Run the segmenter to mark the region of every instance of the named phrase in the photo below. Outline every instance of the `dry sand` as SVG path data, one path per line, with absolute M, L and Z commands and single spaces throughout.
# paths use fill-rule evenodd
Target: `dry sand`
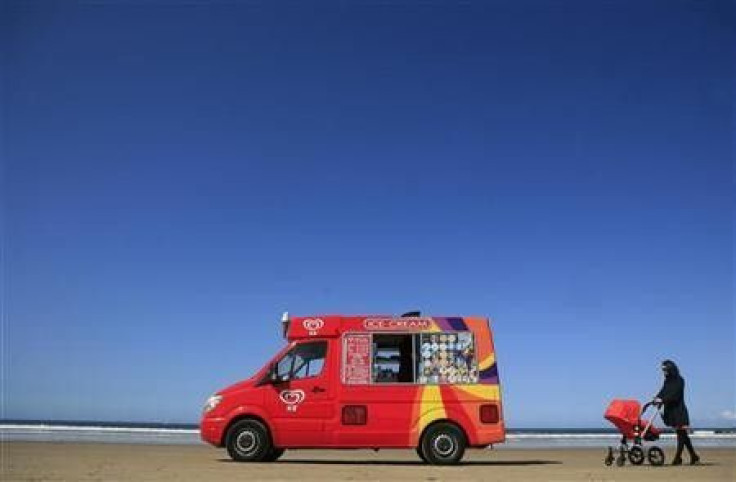
M 703 465 L 675 467 L 627 466 L 621 468 L 603 466 L 603 452 L 599 449 L 513 450 L 468 450 L 463 465 L 451 467 L 432 467 L 420 463 L 412 450 L 387 450 L 376 453 L 364 450 L 346 451 L 306 450 L 289 452 L 277 463 L 247 464 L 231 462 L 224 451 L 206 446 L 183 446 L 59 443 L 7 442 L 2 445 L 2 466 L 0 477 L 2 481 L 35 480 L 89 481 L 93 480 L 160 481 L 307 480 L 449 480 L 548 481 L 736 481 L 735 462 L 736 451 L 729 449 L 702 450 Z

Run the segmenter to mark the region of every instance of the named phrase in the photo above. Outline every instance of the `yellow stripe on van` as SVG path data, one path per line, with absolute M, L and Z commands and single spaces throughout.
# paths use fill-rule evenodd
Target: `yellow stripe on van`
M 462 391 L 472 396 L 485 400 L 494 401 L 500 400 L 500 389 L 498 385 L 489 385 L 479 384 L 477 385 L 456 385 L 452 388 Z
M 427 331 L 426 329 L 427 332 L 434 333 L 442 332 L 443 331 L 440 327 L 439 323 L 435 321 L 434 320 Z
M 495 362 L 495 353 L 492 353 L 480 362 L 479 369 L 480 371 L 490 368 Z
M 434 420 L 446 418 L 446 412 L 441 394 L 440 387 L 435 385 L 428 385 L 422 388 L 422 392 L 420 411 L 418 424 L 420 432 L 421 431 Z

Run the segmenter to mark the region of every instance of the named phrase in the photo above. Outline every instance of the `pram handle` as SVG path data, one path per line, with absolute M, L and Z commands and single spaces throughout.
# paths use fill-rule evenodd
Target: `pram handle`
M 637 424 L 641 430 L 641 431 L 638 435 L 643 438 L 646 438 L 646 435 L 650 430 L 653 425 L 655 419 L 660 412 L 661 403 L 659 403 L 655 400 L 647 403 L 642 407 L 638 420 Z M 656 408 L 655 410 L 648 419 L 643 421 L 646 411 L 653 406 Z

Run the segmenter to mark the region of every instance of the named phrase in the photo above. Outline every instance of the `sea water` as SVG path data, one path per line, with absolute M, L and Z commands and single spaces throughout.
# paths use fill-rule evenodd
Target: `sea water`
M 150 425 L 123 423 L 114 424 L 104 423 L 16 422 L 0 422 L 0 441 L 69 442 L 186 445 L 202 444 L 196 425 L 186 424 L 154 424 Z M 525 430 L 508 430 L 506 443 L 496 446 L 501 449 L 582 448 L 599 448 L 617 445 L 621 436 L 613 431 L 602 429 L 523 429 Z M 695 447 L 736 448 L 736 432 L 732 429 L 720 429 L 716 430 L 695 430 L 691 435 Z M 657 444 L 670 447 L 675 444 L 675 433 L 663 433 Z
M 200 444 L 199 431 L 193 427 L 171 427 L 149 426 L 117 425 L 89 425 L 46 423 L 23 424 L 13 423 L 1 423 L 0 428 L 0 438 L 3 442 L 10 441 L 57 442 L 83 442 L 106 443 L 185 445 Z

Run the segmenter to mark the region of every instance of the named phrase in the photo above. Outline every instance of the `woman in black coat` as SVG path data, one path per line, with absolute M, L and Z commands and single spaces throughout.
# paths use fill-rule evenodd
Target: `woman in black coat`
M 688 433 L 690 423 L 688 411 L 684 401 L 684 396 L 685 382 L 681 375 L 675 363 L 670 360 L 665 360 L 662 364 L 662 370 L 665 377 L 664 383 L 661 389 L 654 399 L 654 403 L 663 406 L 664 412 L 662 417 L 665 424 L 671 427 L 675 428 L 677 436 L 677 450 L 672 465 L 680 465 L 682 462 L 681 456 L 684 447 L 687 447 L 691 460 L 690 464 L 697 464 L 700 459 L 693 447 L 690 439 Z

